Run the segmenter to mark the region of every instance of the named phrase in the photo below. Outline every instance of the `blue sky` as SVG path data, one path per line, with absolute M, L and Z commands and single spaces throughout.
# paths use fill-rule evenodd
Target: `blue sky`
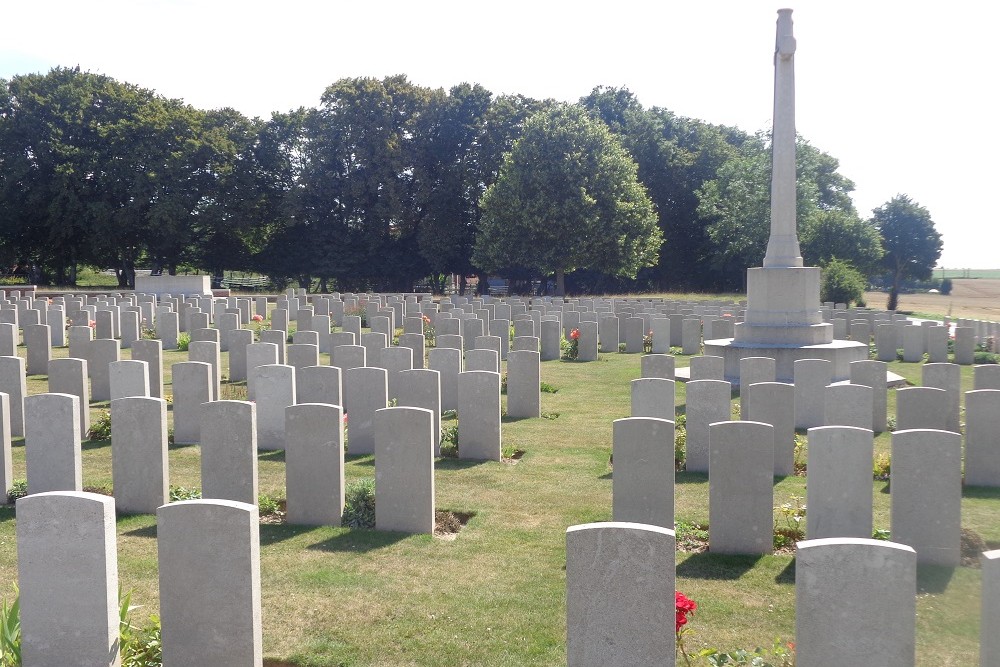
M 463 81 L 478 82 L 494 92 L 576 100 L 598 85 L 628 86 L 645 106 L 663 106 L 678 114 L 755 131 L 770 126 L 776 3 L 758 0 L 573 2 L 510 0 L 504 3 L 446 0 L 419 3 L 379 0 L 270 2 L 218 0 L 37 0 L 5 6 L 5 34 L 0 46 L 0 77 L 73 65 L 151 89 L 202 108 L 230 106 L 255 117 L 317 103 L 324 88 L 341 77 L 404 74 L 420 85 L 446 88 Z M 1000 135 L 992 126 L 999 115 L 995 82 L 1000 58 L 994 31 L 1000 20 L 1000 4 L 967 2 L 935 3 L 808 0 L 793 6 L 796 38 L 797 127 L 800 134 L 841 161 L 841 172 L 856 183 L 855 203 L 863 216 L 898 193 L 906 193 L 929 210 L 946 244 L 941 264 L 954 268 L 999 268 L 994 249 L 998 214 L 987 194 L 997 188 Z

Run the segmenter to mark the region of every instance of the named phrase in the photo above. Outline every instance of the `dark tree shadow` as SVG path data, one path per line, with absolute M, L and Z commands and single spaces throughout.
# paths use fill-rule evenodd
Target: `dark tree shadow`
M 759 555 L 726 555 L 703 552 L 691 556 L 676 566 L 676 575 L 683 578 L 703 579 L 736 580 L 751 570 L 763 556 Z

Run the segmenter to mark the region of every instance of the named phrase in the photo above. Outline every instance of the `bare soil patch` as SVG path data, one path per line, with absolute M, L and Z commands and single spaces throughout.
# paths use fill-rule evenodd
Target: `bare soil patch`
M 454 540 L 462 529 L 475 514 L 474 512 L 458 512 L 450 510 L 435 510 L 435 523 L 434 536 L 446 540 Z

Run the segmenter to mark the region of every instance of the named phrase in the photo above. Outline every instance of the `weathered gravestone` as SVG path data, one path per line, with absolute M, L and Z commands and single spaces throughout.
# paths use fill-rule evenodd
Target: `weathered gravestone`
M 291 524 L 340 526 L 344 507 L 345 479 L 344 473 L 343 412 L 339 405 L 312 403 L 302 403 L 285 408 L 287 521 Z
M 82 491 L 81 437 L 79 415 L 80 405 L 78 397 L 66 394 L 44 393 L 29 396 L 24 399 L 25 425 L 25 462 L 28 492 L 32 494 L 53 491 Z
M 114 494 L 118 511 L 124 513 L 153 514 L 159 506 L 169 502 L 169 487 L 167 434 L 167 408 L 165 399 L 143 396 L 117 398 L 111 402 L 112 471 Z
M 571 667 L 606 667 L 610 665 L 666 665 L 675 660 L 675 634 L 668 631 L 675 619 L 675 538 L 673 530 L 656 526 L 618 522 L 602 522 L 569 527 L 566 534 L 567 642 L 567 664 Z
M 842 537 L 799 541 L 796 553 L 796 661 L 803 665 L 878 665 L 888 667 L 912 667 L 915 663 L 916 587 L 916 555 L 912 549 L 899 543 Z
M 872 534 L 873 519 L 872 480 L 873 433 L 870 429 L 845 426 L 812 427 L 808 432 L 809 452 L 809 483 L 807 487 L 807 521 L 806 534 L 810 539 L 834 537 L 848 537 L 869 538 Z
M 114 499 L 103 495 L 79 492 L 51 492 L 27 496 L 17 501 L 17 523 L 16 528 L 20 600 L 21 655 L 24 665 L 85 665 L 114 667 L 120 664 L 118 583 Z
M 435 525 L 435 508 L 433 416 L 430 410 L 412 407 L 392 407 L 377 410 L 375 416 L 375 498 L 376 530 L 382 530 L 433 534 Z
M 674 422 L 663 419 L 644 417 L 633 417 L 615 420 L 613 424 L 613 441 L 614 469 L 612 477 L 613 521 L 620 521 L 647 524 L 670 528 L 674 526 Z
M 258 508 L 251 504 L 224 500 L 190 500 L 163 505 L 157 512 L 157 537 L 163 653 L 163 667 L 187 667 L 191 665 L 211 665 L 215 667 L 261 667 L 263 663 L 260 572 L 259 519 Z
M 891 533 L 894 541 L 911 546 L 916 551 L 918 563 L 942 565 L 954 567 L 960 564 L 962 478 L 961 473 L 961 435 L 950 431 L 925 429 L 896 431 L 892 435 Z
M 709 480 L 709 533 L 710 549 L 713 553 L 730 554 L 770 554 L 773 549 L 773 514 L 774 428 L 769 424 L 747 421 L 726 421 L 710 425 Z

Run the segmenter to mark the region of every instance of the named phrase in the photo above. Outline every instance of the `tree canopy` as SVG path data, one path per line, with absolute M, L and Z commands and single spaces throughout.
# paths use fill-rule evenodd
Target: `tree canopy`
M 651 201 L 637 177 L 638 166 L 605 126 L 576 105 L 559 105 L 528 118 L 522 137 L 516 141 L 504 161 L 497 181 L 486 190 L 480 203 L 483 213 L 472 260 L 487 271 L 500 271 L 507 267 L 523 267 L 543 275 L 556 274 L 557 294 L 565 293 L 564 275 L 581 267 L 634 278 L 640 268 L 655 265 L 662 238 Z
M 909 278 L 921 280 L 930 278 L 943 247 L 941 236 L 936 230 L 929 212 L 906 195 L 899 194 L 882 206 L 874 210 L 871 223 L 880 232 L 885 252 L 882 263 L 893 279 L 887 306 L 888 310 L 895 310 L 898 303 L 899 288 L 902 281 Z
M 0 262 L 41 283 L 73 284 L 78 265 L 116 270 L 121 288 L 133 286 L 136 267 L 265 273 L 279 286 L 291 280 L 324 290 L 410 290 L 417 282 L 443 290 L 447 274 L 478 275 L 481 290 L 492 272 L 529 286 L 531 279 L 568 274 L 573 291 L 713 290 L 741 288 L 746 268 L 761 264 L 769 227 L 770 136 L 679 117 L 665 108 L 646 108 L 625 88 L 597 87 L 573 106 L 516 95 L 496 95 L 472 81 L 437 89 L 417 85 L 404 76 L 341 79 L 327 86 L 317 106 L 273 113 L 269 119 L 249 118 L 233 109 L 202 110 L 144 88 L 76 68 L 56 68 L 45 74 L 27 74 L 0 81 Z M 861 221 L 850 200 L 853 183 L 840 173 L 837 160 L 800 138 L 798 156 L 798 223 L 804 259 L 821 266 L 839 258 L 868 276 L 882 264 L 882 243 L 875 221 Z

